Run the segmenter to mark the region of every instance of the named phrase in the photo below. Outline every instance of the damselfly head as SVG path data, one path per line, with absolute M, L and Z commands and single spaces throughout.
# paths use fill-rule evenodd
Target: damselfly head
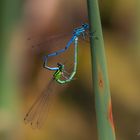
M 63 70 L 64 69 L 64 65 L 60 63 L 57 63 L 57 65 L 59 68 L 59 70 Z
M 83 23 L 85 24 L 82 24 L 82 26 L 85 30 L 89 29 L 89 25 L 87 23 Z

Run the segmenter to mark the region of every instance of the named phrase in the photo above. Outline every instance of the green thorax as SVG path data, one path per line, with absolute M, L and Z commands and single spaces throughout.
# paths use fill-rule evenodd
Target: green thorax
M 59 70 L 58 70 L 53 74 L 55 75 L 53 75 L 55 80 L 57 80 L 61 78 L 62 74 L 63 73 Z
M 62 75 L 64 69 L 64 65 L 60 64 L 58 64 L 59 69 L 55 72 L 53 76 L 56 81 L 60 79 Z

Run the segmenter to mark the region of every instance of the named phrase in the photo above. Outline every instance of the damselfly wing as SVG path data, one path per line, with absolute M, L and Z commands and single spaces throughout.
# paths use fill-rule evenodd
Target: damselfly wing
M 53 80 L 55 79 L 51 79 L 48 85 L 38 98 L 36 100 L 31 107 L 25 117 L 24 120 L 26 124 L 30 124 L 32 127 L 33 128 L 41 128 L 42 125 L 48 114 L 49 108 L 51 104 L 51 101 L 54 99 L 52 99 L 54 95 L 54 92 L 53 94 L 52 89 L 56 86 L 53 86 L 57 83 Z

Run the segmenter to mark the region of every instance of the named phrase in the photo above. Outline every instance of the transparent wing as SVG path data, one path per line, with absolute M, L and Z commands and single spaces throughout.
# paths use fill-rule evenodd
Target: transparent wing
M 29 41 L 32 48 L 38 47 L 42 47 L 47 44 L 54 41 L 60 42 L 58 41 L 63 38 L 68 36 L 72 36 L 72 35 L 71 31 L 70 33 L 62 33 L 54 35 L 48 36 L 47 36 L 44 38 L 43 39 L 38 37 L 32 37 L 27 39 L 27 41 Z
M 53 96 L 53 92 L 51 92 L 55 81 L 53 80 L 55 79 L 51 79 L 48 85 L 45 89 L 37 99 L 31 107 L 27 114 L 26 115 L 24 119 L 24 120 L 26 124 L 30 124 L 32 127 L 33 128 L 40 128 L 42 125 L 47 116 L 48 110 L 49 112 L 49 107 L 51 100 L 51 99 Z
M 55 43 L 59 43 L 60 41 L 60 39 L 64 38 L 65 39 L 67 37 L 71 38 L 72 36 L 72 32 L 68 32 L 70 33 L 62 33 L 55 35 L 50 36 L 43 39 L 43 41 L 39 41 L 35 39 L 29 39 L 30 42 L 31 40 L 31 44 L 32 48 L 38 47 L 36 48 L 41 47 L 42 47 L 49 44 L 50 42 L 54 42 L 55 40 Z M 83 41 L 89 43 L 89 38 L 93 35 L 89 35 L 91 34 L 87 31 L 84 35 L 82 33 L 80 37 L 79 36 L 79 41 Z

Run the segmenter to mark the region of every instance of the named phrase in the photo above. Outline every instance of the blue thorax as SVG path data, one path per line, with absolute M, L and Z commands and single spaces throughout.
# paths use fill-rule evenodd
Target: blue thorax
M 89 29 L 89 25 L 86 23 L 84 24 L 82 24 L 82 26 L 74 29 L 73 34 L 73 35 L 78 36 L 79 36 L 87 30 Z

